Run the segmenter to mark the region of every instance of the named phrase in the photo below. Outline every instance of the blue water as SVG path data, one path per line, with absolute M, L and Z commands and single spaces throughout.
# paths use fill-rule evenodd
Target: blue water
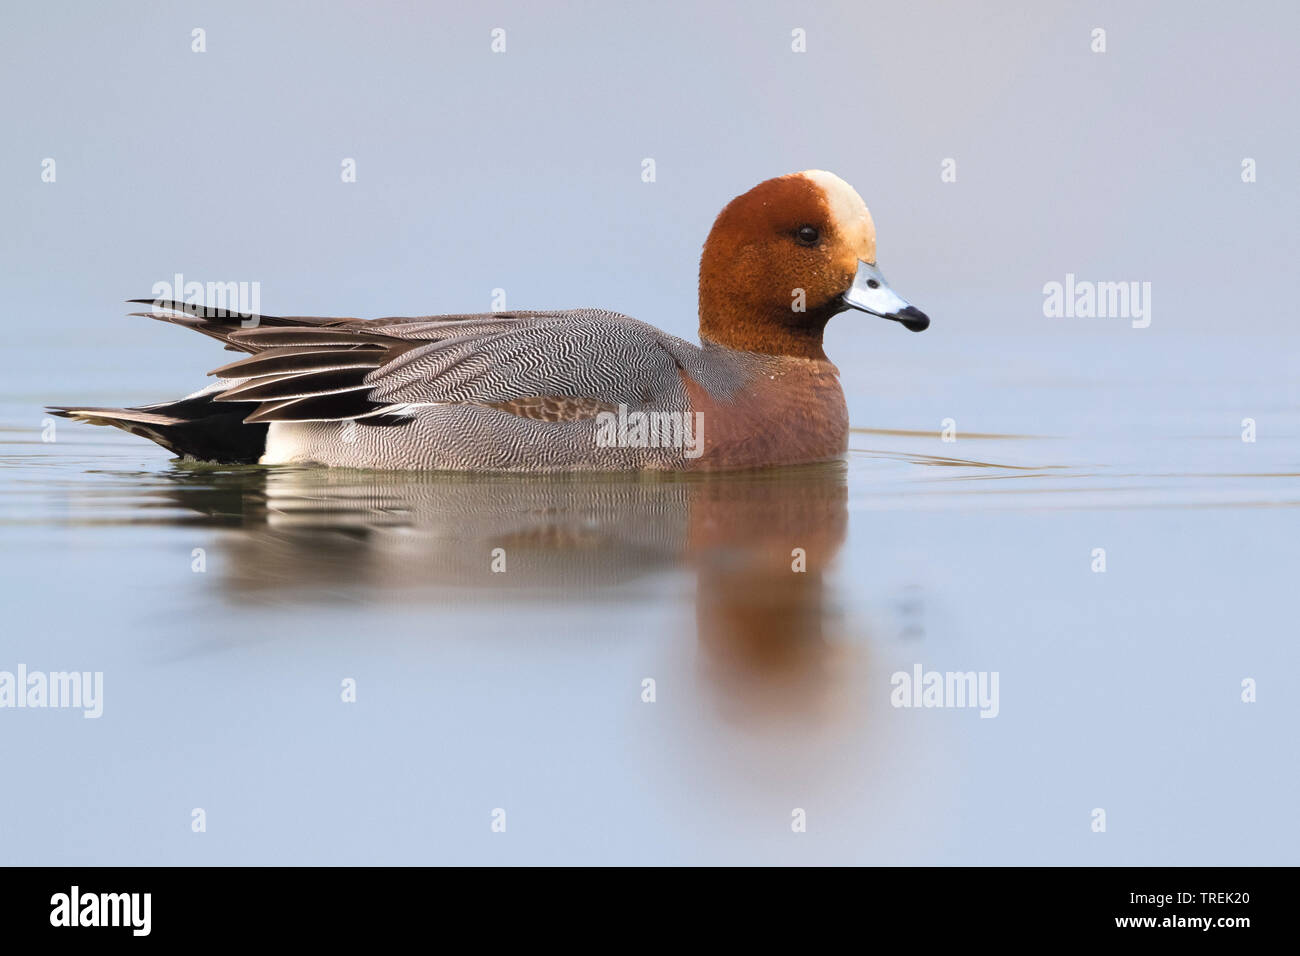
M 875 334 L 833 329 L 828 349 L 842 369 L 855 429 L 844 463 L 704 479 L 506 478 L 185 466 L 138 437 L 60 420 L 44 442 L 42 402 L 131 402 L 181 395 L 221 358 L 208 342 L 169 331 L 124 351 L 115 341 L 60 343 L 53 325 L 32 348 L 59 361 L 14 368 L 0 402 L 0 568 L 5 610 L 0 669 L 103 671 L 103 716 L 87 720 L 77 709 L 0 709 L 0 863 L 1295 863 L 1297 851 L 1295 592 L 1300 463 L 1300 359 L 1291 339 L 1161 335 L 1157 329 L 1037 337 Z M 999 712 L 891 707 L 891 674 L 923 669 L 998 673 Z M 1257 702 L 1242 702 L 1242 680 L 1256 681 Z M 806 812 L 807 832 L 791 831 L 794 809 Z M 506 832 L 491 832 L 495 809 L 506 810 Z M 1241 441 L 1246 417 L 1256 419 L 1256 441 Z M 956 441 L 942 441 L 943 419 L 955 419 Z M 356 681 L 356 702 L 341 701 L 344 680 Z M 1095 808 L 1106 810 L 1106 832 L 1092 831 Z M 507 570 L 490 570 L 499 547 Z

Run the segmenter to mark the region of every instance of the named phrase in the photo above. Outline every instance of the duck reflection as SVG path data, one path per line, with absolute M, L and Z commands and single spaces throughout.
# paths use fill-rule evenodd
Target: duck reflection
M 825 577 L 845 538 L 847 523 L 846 466 L 834 463 L 724 475 L 539 477 L 394 473 L 314 469 L 173 469 L 171 493 L 180 504 L 231 531 L 221 535 L 215 568 L 224 598 L 231 602 L 433 601 L 441 605 L 534 600 L 617 601 L 620 587 L 658 574 L 677 575 L 686 588 L 692 579 L 702 668 L 714 679 L 772 691 L 808 689 L 821 683 L 829 659 L 826 629 L 835 616 Z

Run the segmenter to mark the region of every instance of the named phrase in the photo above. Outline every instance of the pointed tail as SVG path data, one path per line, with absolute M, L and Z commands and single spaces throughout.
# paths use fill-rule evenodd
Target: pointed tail
M 255 463 L 264 455 L 268 425 L 264 423 L 247 424 L 243 420 L 256 404 L 216 402 L 212 399 L 218 390 L 175 401 L 125 408 L 82 406 L 49 406 L 48 410 L 54 415 L 92 424 L 113 426 L 153 441 L 180 457 L 199 461 L 238 464 Z

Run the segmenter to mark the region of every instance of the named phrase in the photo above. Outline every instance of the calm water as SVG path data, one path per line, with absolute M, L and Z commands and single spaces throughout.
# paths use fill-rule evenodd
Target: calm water
M 1144 333 L 1040 337 L 838 335 L 829 346 L 843 372 L 856 428 L 845 463 L 707 479 L 507 478 L 185 466 L 139 438 L 59 420 L 55 442 L 41 441 L 42 402 L 141 402 L 191 390 L 216 354 L 204 344 L 161 340 L 156 353 L 38 339 L 34 354 L 60 358 L 10 371 L 0 407 L 5 624 L 0 669 L 103 671 L 103 717 L 90 721 L 74 710 L 0 710 L 0 861 L 18 863 L 1296 863 L 1297 506 L 1300 502 L 1300 353 L 1292 340 L 1162 336 Z M 999 712 L 891 707 L 891 674 L 924 670 L 998 672 Z M 1258 702 L 1240 701 L 1244 678 L 1257 681 Z M 506 809 L 506 833 L 490 832 L 493 809 Z M 1091 832 L 1093 808 L 1106 809 L 1106 833 Z M 791 832 L 793 809 L 807 812 L 807 833 Z M 191 832 L 192 809 L 206 811 L 207 832 Z M 957 441 L 940 441 L 943 419 L 955 419 Z M 356 680 L 356 703 L 340 701 L 344 680 Z M 1240 440 L 1246 417 L 1256 419 L 1257 441 Z M 806 554 L 806 572 L 791 572 L 794 549 Z M 1105 548 L 1106 572 L 1093 572 L 1095 548 Z M 499 547 L 507 570 L 490 570 Z

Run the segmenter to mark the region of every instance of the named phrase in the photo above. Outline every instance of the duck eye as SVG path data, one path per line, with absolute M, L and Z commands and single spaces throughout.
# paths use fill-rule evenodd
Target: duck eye
M 819 237 L 819 233 L 817 229 L 809 225 L 804 225 L 799 228 L 796 233 L 796 237 L 801 244 L 812 245 L 818 241 Z

